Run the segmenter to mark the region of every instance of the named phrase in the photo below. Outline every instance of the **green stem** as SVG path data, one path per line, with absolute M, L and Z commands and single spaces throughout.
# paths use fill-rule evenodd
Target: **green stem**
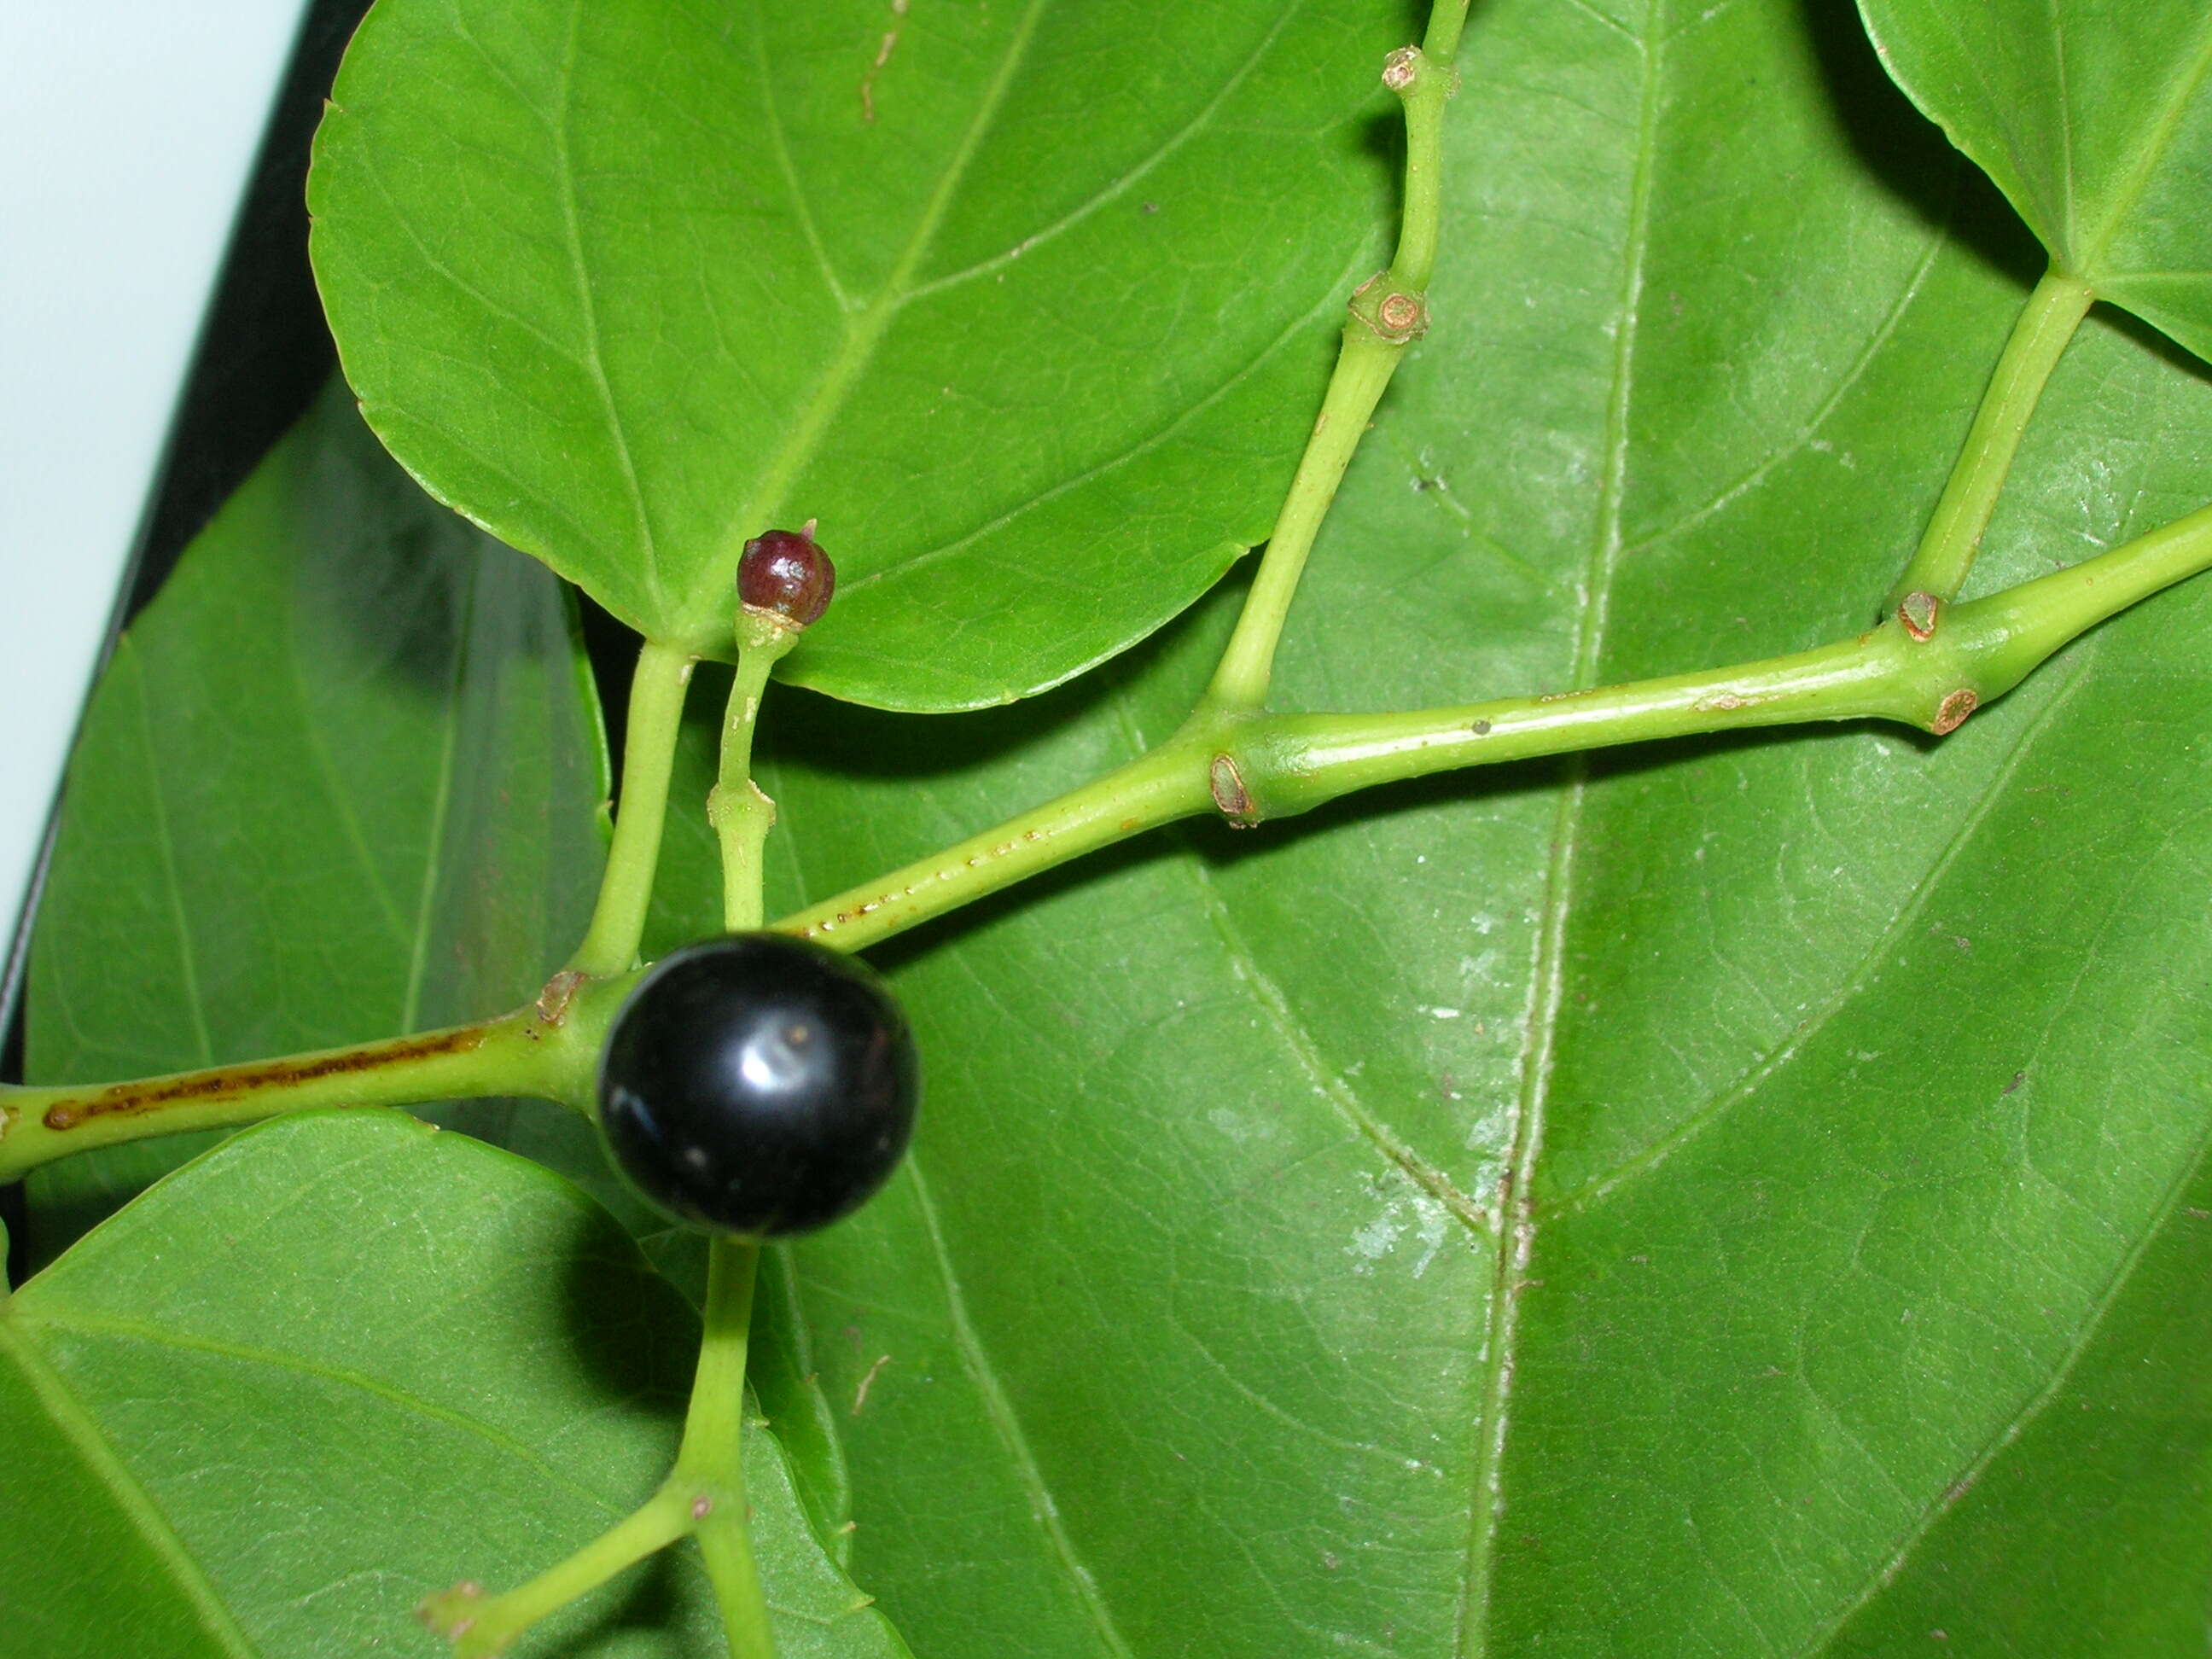
M 2207 507 L 2094 559 L 1957 607 L 1946 615 L 1942 627 L 1952 647 L 1972 665 L 1971 684 L 1984 702 L 2013 688 L 2074 637 L 2143 599 L 2212 566 L 2212 507 Z
M 1914 592 L 1926 593 L 1944 603 L 1955 599 L 1966 580 L 2015 457 L 2025 430 L 2053 370 L 2094 297 L 2086 283 L 2053 270 L 2046 273 L 2029 296 L 1998 361 L 1958 460 L 1911 563 L 1886 600 L 1885 615 L 1893 612 Z
M 672 1482 L 693 1494 L 699 1540 L 722 1613 L 732 1659 L 773 1659 L 775 1646 L 766 1606 L 750 1544 L 742 1452 L 745 1376 L 758 1251 L 754 1245 L 718 1236 L 710 1243 L 709 1272 L 701 1349 L 684 1431 Z
M 1274 653 L 1314 540 L 1371 416 L 1402 355 L 1405 340 L 1386 341 L 1357 319 L 1346 325 L 1337 365 L 1315 428 L 1275 525 L 1234 632 L 1206 693 L 1208 702 L 1218 708 L 1248 710 L 1263 706 L 1270 680 Z
M 2094 559 L 2003 592 L 1951 608 L 1923 638 L 1894 621 L 1850 640 L 1761 662 L 1592 690 L 1385 714 L 1230 714 L 1203 709 L 1170 742 L 1121 769 L 932 857 L 779 921 L 778 928 L 857 950 L 1115 840 L 1213 807 L 1241 824 L 1296 813 L 1358 789 L 1460 768 L 1698 733 L 1805 721 L 1880 718 L 1943 733 L 2012 687 L 2073 637 L 2160 589 L 2212 567 L 2212 507 Z
M 568 965 L 570 969 L 594 978 L 620 974 L 635 965 L 651 896 L 661 841 L 674 752 L 685 693 L 696 659 L 681 648 L 648 640 L 640 652 L 630 690 L 624 738 L 620 806 L 597 902 L 586 936 Z
M 1443 0 L 1433 7 L 1423 46 L 1395 54 L 1386 66 L 1384 80 L 1404 104 L 1407 143 L 1400 240 L 1385 280 L 1389 286 L 1417 293 L 1425 292 L 1433 275 L 1441 222 L 1444 106 L 1456 86 L 1452 62 L 1468 7 L 1466 0 Z
M 710 1243 L 709 1273 L 699 1360 L 680 1448 L 671 1475 L 641 1507 L 555 1567 L 517 1589 L 485 1600 L 474 1584 L 461 1585 L 426 1601 L 421 1611 L 427 1624 L 454 1638 L 456 1659 L 487 1659 L 501 1653 L 523 1631 L 637 1561 L 695 1532 L 721 1607 L 732 1659 L 775 1659 L 773 1638 L 749 1544 L 742 1463 L 744 1383 L 757 1251 L 753 1246 L 719 1237 Z
M 774 1659 L 775 1642 L 750 1543 L 743 1464 L 745 1376 L 758 1249 L 753 1244 L 719 1235 L 710 1241 L 708 1278 L 701 1347 L 684 1434 L 672 1480 L 695 1492 L 696 1533 L 722 1616 L 732 1659 Z M 732 933 L 757 928 L 763 921 L 763 850 L 776 817 L 775 805 L 750 778 L 752 741 L 769 672 L 799 639 L 800 629 L 770 613 L 744 607 L 737 618 L 738 659 L 721 738 L 719 774 L 708 811 L 720 838 L 724 876 L 724 927 Z
M 1116 770 L 921 860 L 777 921 L 778 929 L 856 951 L 915 924 L 1142 831 L 1214 807 L 1209 784 L 1210 755 L 1199 720 L 1182 734 Z
M 1425 47 L 1403 47 L 1387 59 L 1382 79 L 1403 103 L 1407 139 L 1400 240 L 1391 266 L 1354 295 L 1337 362 L 1322 409 L 1274 526 L 1239 620 L 1206 694 L 1205 707 L 1230 713 L 1257 710 L 1265 703 L 1275 652 L 1310 550 L 1361 438 L 1407 348 L 1428 325 L 1425 289 L 1433 272 L 1441 217 L 1443 108 L 1455 81 L 1451 64 L 1468 0 L 1440 0 L 1432 10 Z
M 1812 720 L 1880 717 L 1941 732 L 2003 694 L 2073 638 L 2148 596 L 2212 567 L 2212 506 L 2094 559 L 1982 599 L 1949 607 L 1923 636 L 1895 622 L 1848 641 L 1762 662 L 1589 690 L 1384 714 L 1240 714 L 1203 709 L 1167 743 L 1113 772 L 930 857 L 778 921 L 779 929 L 858 949 L 1149 828 L 1212 810 L 1241 824 L 1297 812 L 1358 789 L 1457 768 L 1716 731 Z M 481 1026 L 178 1077 L 85 1088 L 0 1088 L 0 1180 L 70 1151 L 177 1129 L 224 1127 L 309 1105 L 404 1103 L 470 1094 L 538 1093 L 588 1109 L 592 1065 L 606 1022 L 631 983 L 627 978 L 583 985 L 570 1008 L 548 1019 L 544 1006 Z M 56 1128 L 41 1115 L 102 1097 L 133 1103 Z M 459 1033 L 477 1044 L 464 1053 L 422 1052 Z
M 738 653 L 721 738 L 718 780 L 708 800 L 708 815 L 720 840 L 724 884 L 724 927 L 732 933 L 759 927 L 763 919 L 763 854 L 766 839 L 775 821 L 775 808 L 750 777 L 750 757 L 753 735 L 771 668 L 795 644 L 800 631 L 763 613 L 742 612 L 738 628 Z
M 539 1004 L 496 1019 L 349 1047 L 125 1082 L 33 1087 L 0 1087 L 0 1182 L 69 1153 L 170 1133 L 240 1127 L 283 1113 L 317 1108 L 410 1104 L 428 1100 L 526 1096 L 551 1099 L 589 1111 L 592 1070 L 605 1025 L 627 983 L 583 984 L 556 980 Z
M 664 1486 L 632 1514 L 550 1570 L 520 1587 L 488 1599 L 472 1584 L 464 1584 L 428 1599 L 418 1609 L 418 1616 L 433 1629 L 453 1638 L 455 1659 L 494 1659 L 535 1623 L 584 1595 L 623 1571 L 684 1536 L 694 1526 L 691 1500 L 672 1484 Z

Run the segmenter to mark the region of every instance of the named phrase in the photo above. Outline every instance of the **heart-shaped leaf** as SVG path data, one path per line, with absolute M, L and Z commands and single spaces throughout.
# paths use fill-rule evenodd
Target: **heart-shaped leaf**
M 2122 618 L 1942 744 L 1868 730 L 1773 735 L 1426 782 L 1276 826 L 1165 836 L 888 950 L 933 1076 L 912 1173 L 848 1227 L 796 1247 L 798 1277 L 852 1468 L 855 1567 L 923 1655 L 1884 1653 L 1958 1650 L 2179 1654 L 2202 1644 L 2209 1383 L 2184 1339 L 2212 1316 L 2202 1276 L 2212 1042 L 2201 982 L 2212 588 L 2191 586 Z M 1625 8 L 1499 0 L 1468 27 L 1435 313 L 1340 495 L 1290 625 L 1277 693 L 1283 708 L 1406 708 L 1678 671 L 1809 646 L 1858 629 L 1909 555 L 2033 272 L 2009 212 L 1910 113 L 1853 28 L 1787 0 Z M 781 873 L 817 899 L 1115 764 L 1172 731 L 1203 683 L 1229 607 L 1212 604 L 1092 683 L 1000 714 L 933 726 L 770 699 Z M 2140 334 L 2093 319 L 2059 370 L 1986 542 L 1984 580 L 2034 575 L 2200 506 L 2212 478 L 2212 393 Z
M 2206 178 L 2212 175 L 2212 9 L 2195 0 L 1859 0 L 1884 62 L 1902 87 L 1996 182 L 2043 241 L 2057 268 L 2087 283 L 2097 295 L 2142 317 L 2203 357 L 2212 358 L 2212 218 L 2205 211 Z
M 440 1650 L 409 1618 L 422 1595 L 465 1578 L 518 1583 L 597 1534 L 651 1492 L 672 1459 L 698 1334 L 696 1319 L 604 1209 L 535 1164 L 391 1112 L 363 1111 L 289 1118 L 234 1138 L 141 1198 L 0 1307 L 0 1528 L 10 1541 L 0 1651 L 52 1656 L 112 1653 L 242 1656 Z M 797 1505 L 774 1437 L 753 1427 L 745 1450 L 754 1541 L 781 1650 L 797 1659 L 899 1659 L 899 1638 L 829 1559 Z M 720 1617 L 688 1545 L 555 1616 L 518 1651 L 570 1656 L 708 1655 L 720 1651 Z
M 1328 329 L 1361 263 L 1376 264 L 1386 175 L 1364 121 L 1393 32 L 1387 8 L 1334 3 L 890 5 L 880 0 L 741 7 L 634 0 L 381 0 L 351 47 L 316 149 L 313 258 L 346 368 L 373 426 L 434 495 L 571 578 L 649 635 L 730 655 L 733 570 L 744 538 L 813 517 L 841 574 L 837 601 L 787 665 L 793 677 L 843 697 L 902 708 L 951 708 L 1007 700 L 1060 681 L 1158 627 L 1267 534 L 1322 381 Z
M 93 699 L 74 757 L 31 957 L 27 1058 L 33 1081 L 82 1082 L 176 1070 L 357 1041 L 497 1013 L 528 1000 L 582 933 L 603 853 L 596 817 L 607 786 L 598 714 L 568 607 L 556 580 L 438 508 L 382 453 L 337 387 L 280 444 L 188 550 L 165 589 L 128 631 Z M 204 1137 L 138 1143 L 51 1165 L 31 1180 L 33 1252 L 48 1257 L 120 1200 L 207 1143 Z M 590 1133 L 562 1111 L 482 1103 L 455 1118 L 585 1173 L 602 1166 Z

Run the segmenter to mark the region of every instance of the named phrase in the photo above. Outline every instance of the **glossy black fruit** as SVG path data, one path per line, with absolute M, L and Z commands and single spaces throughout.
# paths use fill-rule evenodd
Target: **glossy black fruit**
M 602 1129 L 617 1164 L 646 1198 L 683 1220 L 740 1236 L 764 1238 L 810 1231 L 848 1214 L 884 1184 L 908 1145 L 921 1092 L 917 1057 L 903 1014 L 875 974 L 848 956 L 786 935 L 760 933 L 706 940 L 670 953 L 642 978 L 617 1014 L 600 1063 L 598 1094 Z
M 774 612 L 800 629 L 809 626 L 823 614 L 833 595 L 836 578 L 833 562 L 812 539 L 811 520 L 807 529 L 796 532 L 773 529 L 744 544 L 738 568 L 738 586 L 741 603 L 752 608 Z

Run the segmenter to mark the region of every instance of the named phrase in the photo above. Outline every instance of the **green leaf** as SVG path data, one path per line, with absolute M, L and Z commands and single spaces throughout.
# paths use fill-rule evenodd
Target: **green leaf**
M 813 517 L 841 574 L 836 604 L 787 665 L 790 676 L 848 699 L 915 710 L 987 705 L 1056 684 L 1152 631 L 1267 535 L 1323 380 L 1328 331 L 1355 276 L 1379 263 L 1386 179 L 1367 121 L 1395 18 L 1369 4 L 1224 3 L 888 7 L 879 0 L 732 8 L 661 0 L 383 0 L 354 41 L 319 138 L 310 192 L 315 264 L 347 370 L 378 433 L 436 496 L 571 578 L 647 635 L 728 657 L 734 569 L 744 538 Z
M 109 1221 L 0 1309 L 0 1534 L 11 1540 L 3 1653 L 60 1659 L 120 1653 L 298 1656 L 441 1648 L 409 1619 L 422 1595 L 468 1577 L 495 1587 L 522 1582 L 618 1519 L 653 1490 L 673 1457 L 697 1322 L 605 1211 L 564 1181 L 505 1152 L 381 1110 L 283 1119 L 228 1141 Z M 755 1428 L 745 1443 L 756 1547 L 783 1652 L 797 1659 L 897 1659 L 898 1638 L 826 1557 L 796 1505 L 775 1438 Z M 711 1594 L 688 1545 L 568 1609 L 517 1648 L 520 1654 L 709 1656 L 722 1651 Z
M 603 854 L 595 816 L 607 788 L 597 704 L 558 581 L 442 511 L 388 461 L 336 386 L 196 539 L 161 593 L 127 632 L 92 701 L 72 763 L 30 965 L 27 1066 L 33 1081 L 97 1081 L 325 1047 L 491 1015 L 527 1001 L 581 934 Z M 144 1142 L 55 1164 L 32 1178 L 33 1243 L 48 1257 L 125 1197 L 206 1142 Z M 600 1167 L 588 1130 L 553 1108 L 484 1105 L 454 1119 L 586 1170 Z
M 2212 1312 L 2193 1252 L 2212 1125 L 2212 1024 L 2201 991 L 2212 588 L 2195 586 L 2120 618 L 1942 743 L 1870 730 L 1777 734 L 1422 783 L 1242 834 L 1212 827 L 1151 839 L 881 951 L 916 1018 L 930 1083 L 912 1170 L 854 1223 L 794 1248 L 798 1282 L 852 1476 L 853 1565 L 923 1656 L 1913 1652 L 1942 1627 L 1958 1650 L 2178 1654 L 2201 1647 L 2211 1403 L 2191 1335 Z M 1790 0 L 1588 7 L 1501 0 L 1471 23 L 1449 131 L 1449 201 L 1431 336 L 1416 348 L 1339 499 L 1283 647 L 1279 708 L 1407 708 L 1719 665 L 1860 629 L 1914 545 L 2033 273 L 2009 214 L 1905 108 L 1856 34 Z M 819 899 L 1118 763 L 1176 728 L 1227 628 L 1230 592 L 1092 680 L 1009 711 L 927 726 L 781 696 L 767 714 L 785 891 Z M 1990 586 L 2068 563 L 2201 505 L 2212 476 L 2212 397 L 2155 341 L 2096 319 L 2061 365 L 1985 543 Z
M 2212 357 L 2212 13 L 2198 0 L 1992 0 L 1964 6 L 1944 0 L 1859 0 L 1886 66 L 1902 87 L 1996 182 L 2045 245 L 2056 267 L 2087 283 L 2097 295 L 2140 315 L 2203 357 Z

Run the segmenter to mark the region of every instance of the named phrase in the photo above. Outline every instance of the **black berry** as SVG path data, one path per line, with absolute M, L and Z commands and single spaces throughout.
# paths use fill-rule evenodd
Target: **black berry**
M 601 1060 L 598 1091 L 601 1127 L 617 1165 L 647 1199 L 685 1222 L 760 1239 L 805 1232 L 841 1218 L 872 1195 L 889 1177 L 908 1142 L 920 1095 L 919 1066 L 910 1033 L 899 1007 L 873 972 L 848 957 L 791 936 L 761 932 L 707 940 L 675 951 L 647 972 L 617 1014 Z
M 808 627 L 823 613 L 835 591 L 835 568 L 831 561 L 812 539 L 810 529 L 795 532 L 773 529 L 744 544 L 738 574 L 738 595 L 744 605 L 779 615 L 799 628 Z

